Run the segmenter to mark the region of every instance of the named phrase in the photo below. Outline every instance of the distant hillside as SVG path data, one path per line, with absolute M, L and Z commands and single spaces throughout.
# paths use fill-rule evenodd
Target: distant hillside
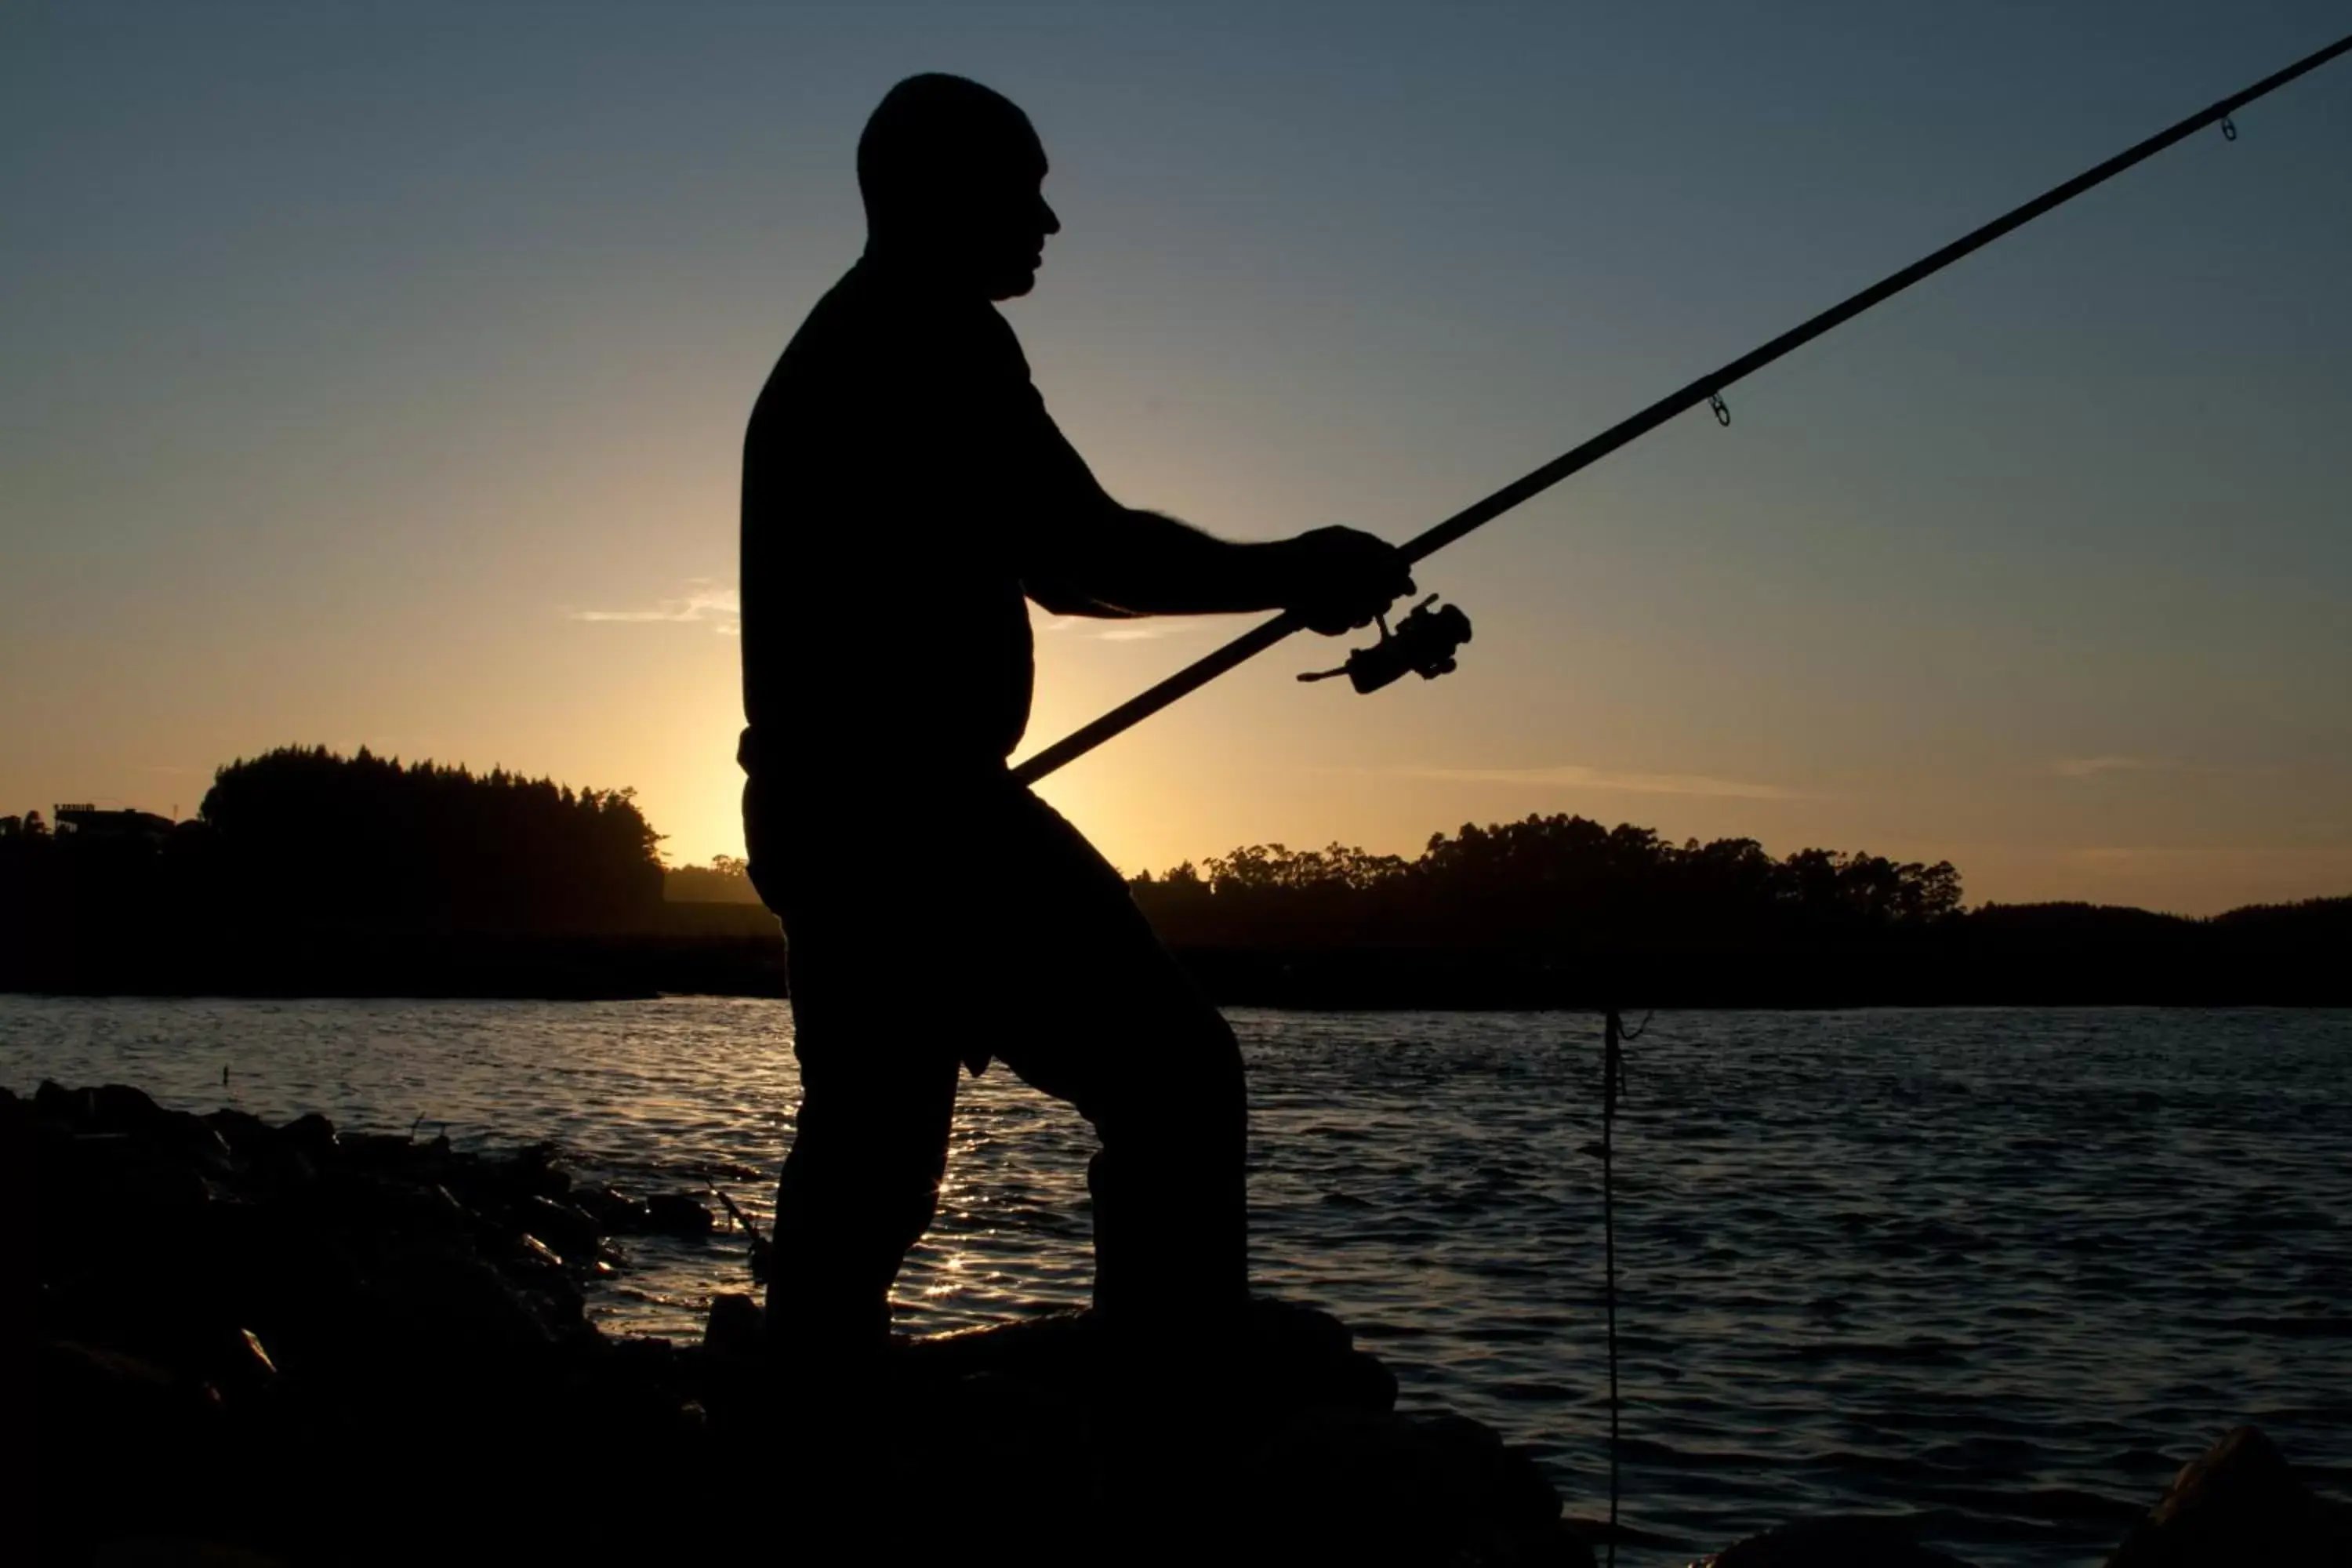
M 1257 845 L 1130 882 L 1137 901 L 1203 988 L 1219 1002 L 1310 1006 L 1521 1007 L 2135 1003 L 2352 1003 L 2352 897 L 2246 908 L 2202 921 L 2083 903 L 1965 906 L 1957 868 L 1813 847 L 1775 857 L 1748 838 L 1674 844 L 1647 828 L 1556 815 L 1434 835 L 1416 858 Z M 175 825 L 142 813 L 70 808 L 59 832 L 37 816 L 0 816 L 0 988 L 253 994 L 627 995 L 667 990 L 777 994 L 786 984 L 783 942 L 736 857 L 665 871 L 654 831 L 625 790 L 580 789 L 511 773 L 290 747 L 222 768 L 197 820 Z M 990 889 L 954 885 L 938 894 L 985 917 Z
M 748 862 L 742 858 L 719 854 L 706 866 L 681 866 L 666 870 L 663 895 L 672 903 L 760 903 L 760 899 L 748 876 Z
M 2203 921 L 2083 903 L 1964 906 L 1957 868 L 1812 847 L 1775 858 L 1751 839 L 1671 843 L 1647 829 L 1558 815 L 1438 835 L 1412 860 L 1336 845 L 1317 852 L 1259 845 L 1130 883 L 1139 904 L 1207 990 L 1222 1001 L 1313 1006 L 1790 1005 L 2147 1003 L 2352 1003 L 2352 898 L 2249 908 Z
M 1750 838 L 1674 844 L 1647 828 L 1559 814 L 1435 835 L 1415 859 L 1334 845 L 1321 851 L 1293 851 L 1279 844 L 1256 846 L 1131 881 L 1134 896 L 1170 942 L 1228 946 L 1499 948 L 1584 951 L 1664 948 L 1694 952 L 1760 950 L 1793 943 L 1874 939 L 1917 940 L 1948 925 L 1961 913 L 1961 876 L 1950 863 L 1897 862 L 1866 853 L 1806 848 L 1776 859 Z

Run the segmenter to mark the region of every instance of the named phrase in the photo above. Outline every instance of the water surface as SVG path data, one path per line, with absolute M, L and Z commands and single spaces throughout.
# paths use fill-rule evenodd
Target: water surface
M 2179 1464 L 2232 1423 L 2253 1420 L 2338 1491 L 2352 1475 L 2352 1021 L 2345 1012 L 1993 1010 L 1662 1015 L 1631 1048 L 1631 1089 L 1615 1136 L 1627 1520 L 1675 1544 L 1620 1554 L 1630 1568 L 1675 1563 L 1787 1517 L 1832 1512 L 1909 1514 L 1931 1542 L 1989 1568 L 2097 1563 Z M 1261 1288 L 1335 1310 L 1399 1372 L 1407 1407 L 1464 1410 L 1538 1450 L 1579 1513 L 1600 1512 L 1606 1491 L 1597 1027 L 1578 1015 L 1237 1012 L 1253 1084 L 1253 1266 Z M 785 1005 L 711 997 L 607 1004 L 0 998 L 0 1083 L 128 1081 L 189 1110 L 233 1103 L 277 1119 L 315 1109 L 352 1127 L 445 1129 L 460 1147 L 554 1140 L 579 1171 L 646 1191 L 715 1182 L 763 1223 L 799 1093 Z M 964 1088 L 940 1220 L 899 1280 L 904 1327 L 954 1328 L 1084 1300 L 1090 1272 L 1084 1121 L 996 1069 Z M 692 1335 L 711 1291 L 751 1289 L 738 1244 L 637 1242 L 634 1270 L 591 1299 L 611 1331 Z

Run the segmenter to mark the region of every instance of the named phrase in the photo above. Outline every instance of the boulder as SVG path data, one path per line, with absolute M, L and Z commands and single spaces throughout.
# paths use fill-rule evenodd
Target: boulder
M 551 1199 L 564 1198 L 570 1191 L 572 1183 L 570 1175 L 553 1164 L 557 1152 L 553 1145 L 542 1142 L 524 1148 L 507 1163 L 507 1178 L 523 1191 Z
M 514 1219 L 527 1234 L 551 1247 L 565 1260 L 586 1266 L 592 1264 L 596 1258 L 599 1229 L 594 1219 L 578 1208 L 535 1193 L 528 1194 L 512 1210 Z
M 2300 1568 L 2345 1568 L 2352 1563 L 2352 1508 L 2318 1498 L 2297 1479 L 2278 1449 L 2259 1429 L 2247 1425 L 2231 1430 L 2205 1453 L 2182 1468 L 2158 1503 L 2107 1559 L 2107 1568 L 2227 1568 L 2253 1563 L 2295 1564 Z
M 278 1130 L 283 1143 L 316 1165 L 333 1157 L 339 1152 L 339 1141 L 334 1125 L 329 1119 L 314 1111 L 300 1116 Z
M 241 1111 L 183 1117 L 131 1090 L 47 1086 L 31 1102 L 0 1101 L 37 1139 L 45 1508 L 62 1562 L 219 1528 L 224 1544 L 299 1559 L 388 1494 L 419 1531 L 478 1532 L 514 1473 L 562 1474 L 517 1521 L 572 1534 L 513 1545 L 516 1560 L 608 1558 L 611 1467 L 549 1468 L 546 1455 L 631 1455 L 616 1495 L 662 1500 L 696 1492 L 714 1464 L 730 1497 L 788 1489 L 788 1515 L 838 1503 L 868 1527 L 867 1492 L 902 1537 L 936 1522 L 940 1553 L 982 1562 L 998 1546 L 1029 1568 L 1064 1562 L 1160 1561 L 1179 1539 L 1238 1564 L 1279 1542 L 1285 1561 L 1486 1565 L 1589 1563 L 1533 1462 L 1474 1421 L 1394 1416 L 1395 1379 L 1328 1314 L 1270 1300 L 1214 1322 L 1148 1322 L 1116 1333 L 1092 1311 L 1058 1312 L 906 1346 L 868 1367 L 780 1379 L 766 1363 L 761 1309 L 748 1294 L 717 1298 L 700 1346 L 607 1341 L 585 1320 L 580 1286 L 616 1230 L 707 1237 L 716 1226 L 700 1195 L 677 1191 L 643 1205 L 608 1188 L 572 1184 L 543 1150 L 498 1157 L 388 1134 L 341 1133 L 319 1115 L 274 1127 Z M 766 1545 L 773 1512 L 766 1502 L 680 1521 L 666 1509 L 646 1555 L 735 1556 Z
M 164 1126 L 170 1115 L 144 1092 L 126 1085 L 110 1084 L 82 1091 L 86 1098 L 86 1130 L 135 1135 L 153 1134 Z
M 236 1158 L 250 1161 L 257 1157 L 277 1137 L 276 1131 L 257 1115 L 236 1109 L 224 1108 L 206 1114 L 201 1119 L 224 1140 Z
M 1747 1539 L 1722 1552 L 1700 1560 L 1706 1568 L 1968 1568 L 1960 1560 L 1917 1544 L 1915 1527 L 1907 1521 L 1867 1516 L 1797 1521 Z
M 1094 1310 L 1075 1309 L 1045 1313 L 1018 1321 L 919 1339 L 905 1346 L 907 1359 L 936 1376 L 950 1378 L 984 1373 L 1018 1378 L 1051 1389 L 1093 1391 L 1115 1377 L 1124 1398 L 1199 1400 L 1204 1376 L 1219 1384 L 1219 1397 L 1265 1411 L 1327 1406 L 1383 1414 L 1393 1407 L 1398 1389 L 1394 1376 L 1377 1358 L 1353 1349 L 1351 1333 L 1332 1315 L 1298 1304 L 1264 1298 L 1252 1300 L 1237 1337 L 1188 1338 L 1181 1327 L 1154 1334 L 1140 1345 L 1120 1346 Z
M 601 1235 L 625 1234 L 646 1229 L 647 1209 L 646 1205 L 607 1185 L 575 1186 L 569 1194 L 570 1201 L 591 1217 Z
M 647 1201 L 644 1226 L 649 1233 L 685 1237 L 707 1235 L 712 1230 L 714 1223 L 710 1211 L 690 1194 L 675 1193 L 658 1194 Z
M 1531 1463 L 1479 1424 L 1459 1416 L 1421 1419 L 1340 1408 L 1303 1412 L 1277 1426 L 1251 1461 L 1245 1491 L 1251 1531 L 1275 1547 L 1276 1561 L 1475 1565 L 1543 1564 L 1564 1568 L 1591 1563 L 1589 1547 L 1561 1524 L 1559 1498 Z
M 764 1314 L 761 1305 L 750 1296 L 738 1293 L 720 1293 L 712 1299 L 701 1344 L 707 1352 L 753 1361 L 762 1356 L 764 1346 Z

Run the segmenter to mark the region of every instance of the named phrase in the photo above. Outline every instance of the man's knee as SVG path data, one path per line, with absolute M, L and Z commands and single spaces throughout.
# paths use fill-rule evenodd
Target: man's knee
M 1174 1032 L 1129 1058 L 1137 1070 L 1121 1075 L 1118 1091 L 1108 1098 L 1096 1120 L 1107 1143 L 1129 1140 L 1196 1143 L 1210 1148 L 1243 1138 L 1248 1112 L 1245 1077 L 1237 1038 L 1221 1016 L 1204 1005 Z
M 1202 1016 L 1193 1028 L 1194 1041 L 1184 1053 L 1196 1092 L 1205 1110 L 1239 1119 L 1246 1114 L 1246 1089 L 1245 1076 L 1237 1037 L 1226 1020 L 1213 1009 L 1202 1007 Z

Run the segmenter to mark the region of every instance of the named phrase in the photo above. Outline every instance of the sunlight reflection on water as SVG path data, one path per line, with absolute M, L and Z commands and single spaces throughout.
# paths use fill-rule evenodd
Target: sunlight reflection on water
M 1618 1162 L 1629 1520 L 1679 1544 L 1623 1561 L 1664 1563 L 1799 1513 L 1918 1511 L 1932 1541 L 1987 1566 L 2097 1562 L 2179 1462 L 2234 1421 L 2256 1420 L 2306 1466 L 2352 1468 L 2352 1014 L 2119 1010 L 1670 1015 L 1634 1047 Z M 1594 1023 L 1574 1015 L 1234 1013 L 1253 1075 L 1253 1272 L 1263 1289 L 1335 1310 L 1398 1371 L 1408 1405 L 1475 1414 L 1542 1453 L 1580 1513 L 1605 1491 Z M 645 1192 L 717 1183 L 764 1225 L 798 1096 L 786 1006 L 756 999 L 676 998 L 646 1003 L 0 999 L 0 1083 L 129 1081 L 191 1110 L 233 1103 L 277 1119 L 317 1110 L 351 1127 L 446 1129 L 459 1146 L 554 1140 L 577 1169 Z M 900 1278 L 906 1327 L 954 1328 L 1085 1300 L 1090 1275 L 1084 1122 L 996 1069 L 964 1087 L 940 1223 Z M 740 1247 L 720 1240 L 633 1244 L 634 1270 L 591 1300 L 608 1331 L 692 1335 L 711 1291 L 751 1288 Z

